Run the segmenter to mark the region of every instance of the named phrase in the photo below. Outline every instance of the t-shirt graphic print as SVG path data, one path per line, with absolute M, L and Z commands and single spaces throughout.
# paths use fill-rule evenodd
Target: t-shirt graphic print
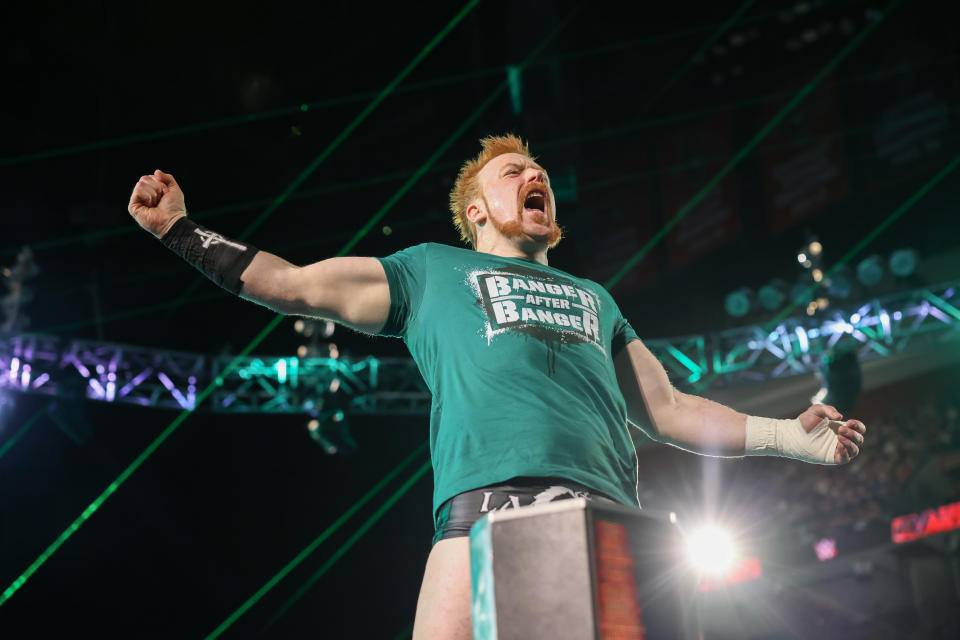
M 613 358 L 636 335 L 608 292 L 596 283 L 526 259 L 504 257 L 432 243 L 413 246 L 381 259 L 390 289 L 390 314 L 381 334 L 402 337 L 433 396 L 430 420 L 430 442 L 434 473 L 434 510 L 454 495 L 519 476 L 560 477 L 582 484 L 625 504 L 636 504 L 636 455 L 626 422 L 626 406 L 616 380 Z

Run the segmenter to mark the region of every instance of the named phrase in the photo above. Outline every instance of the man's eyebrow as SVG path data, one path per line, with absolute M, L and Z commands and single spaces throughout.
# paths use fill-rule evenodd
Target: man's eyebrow
M 513 162 L 509 162 L 504 164 L 503 169 L 513 168 L 522 169 L 527 167 L 519 163 Z M 530 163 L 529 167 L 530 166 L 537 169 L 541 171 L 547 176 L 547 171 L 542 167 L 536 163 Z

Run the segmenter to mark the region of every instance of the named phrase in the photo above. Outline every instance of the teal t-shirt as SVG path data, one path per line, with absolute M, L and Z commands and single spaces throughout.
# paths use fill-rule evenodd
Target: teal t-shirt
M 637 505 L 637 457 L 628 430 L 625 403 L 615 377 L 613 358 L 636 335 L 608 292 L 599 285 L 527 259 L 502 257 L 428 242 L 381 259 L 389 284 L 391 299 L 390 316 L 381 334 L 402 337 L 432 393 L 430 444 L 434 474 L 434 514 L 446 500 L 462 492 L 522 476 L 563 477 L 592 488 L 624 504 Z

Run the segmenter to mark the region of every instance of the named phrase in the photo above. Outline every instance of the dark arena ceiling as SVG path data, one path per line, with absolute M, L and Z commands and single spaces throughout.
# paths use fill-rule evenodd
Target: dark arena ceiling
M 176 175 L 193 218 L 234 238 L 256 223 L 248 241 L 302 265 L 336 254 L 369 222 L 349 254 L 382 256 L 420 242 L 459 243 L 446 204 L 458 168 L 486 134 L 514 132 L 526 139 L 558 190 L 558 217 L 566 237 L 550 255 L 551 265 L 605 283 L 629 260 L 639 258 L 610 290 L 642 338 L 704 333 L 767 319 L 760 311 L 736 320 L 724 313 L 724 296 L 735 289 L 801 277 L 796 251 L 816 237 L 829 267 L 879 229 L 850 263 L 905 247 L 917 249 L 921 266 L 911 283 L 885 280 L 879 293 L 958 276 L 960 169 L 942 175 L 960 153 L 960 3 L 935 0 L 784 0 L 733 2 L 592 3 L 483 0 L 477 3 L 39 2 L 6 9 L 0 28 L 4 58 L 3 144 L 0 148 L 0 266 L 12 265 L 23 246 L 31 246 L 38 269 L 22 330 L 211 354 L 239 352 L 272 318 L 272 313 L 215 288 L 135 225 L 125 208 L 137 178 L 158 168 Z M 426 437 L 424 419 L 368 419 L 355 425 L 360 451 L 352 457 L 328 457 L 310 442 L 300 418 L 196 414 L 0 611 L 0 637 L 198 637 L 210 631 Z M 86 437 L 72 441 L 49 423 L 0 461 L 0 585 L 5 588 L 174 417 L 166 411 L 86 405 Z M 399 638 L 409 626 L 432 530 L 429 480 L 424 481 L 272 628 L 275 637 Z M 339 328 L 332 338 L 345 354 L 405 355 L 401 342 L 367 338 Z M 239 620 L 231 637 L 254 636 L 296 588 L 293 583 Z M 300 341 L 289 318 L 259 345 L 257 353 L 294 354 Z M 25 396 L 15 413 L 22 419 L 41 404 Z M 397 85 L 383 90 L 439 37 Z M 302 582 L 322 564 L 319 560 L 293 577 Z M 333 536 L 327 555 L 348 538 L 349 531 Z M 451 30 L 445 27 L 466 5 L 469 9 Z

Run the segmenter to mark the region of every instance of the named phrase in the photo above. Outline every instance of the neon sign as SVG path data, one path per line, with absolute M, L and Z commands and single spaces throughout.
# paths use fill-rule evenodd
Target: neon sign
M 960 528 L 960 501 L 935 508 L 928 509 L 918 513 L 905 515 L 894 518 L 891 524 L 891 538 L 894 543 L 902 543 Z

